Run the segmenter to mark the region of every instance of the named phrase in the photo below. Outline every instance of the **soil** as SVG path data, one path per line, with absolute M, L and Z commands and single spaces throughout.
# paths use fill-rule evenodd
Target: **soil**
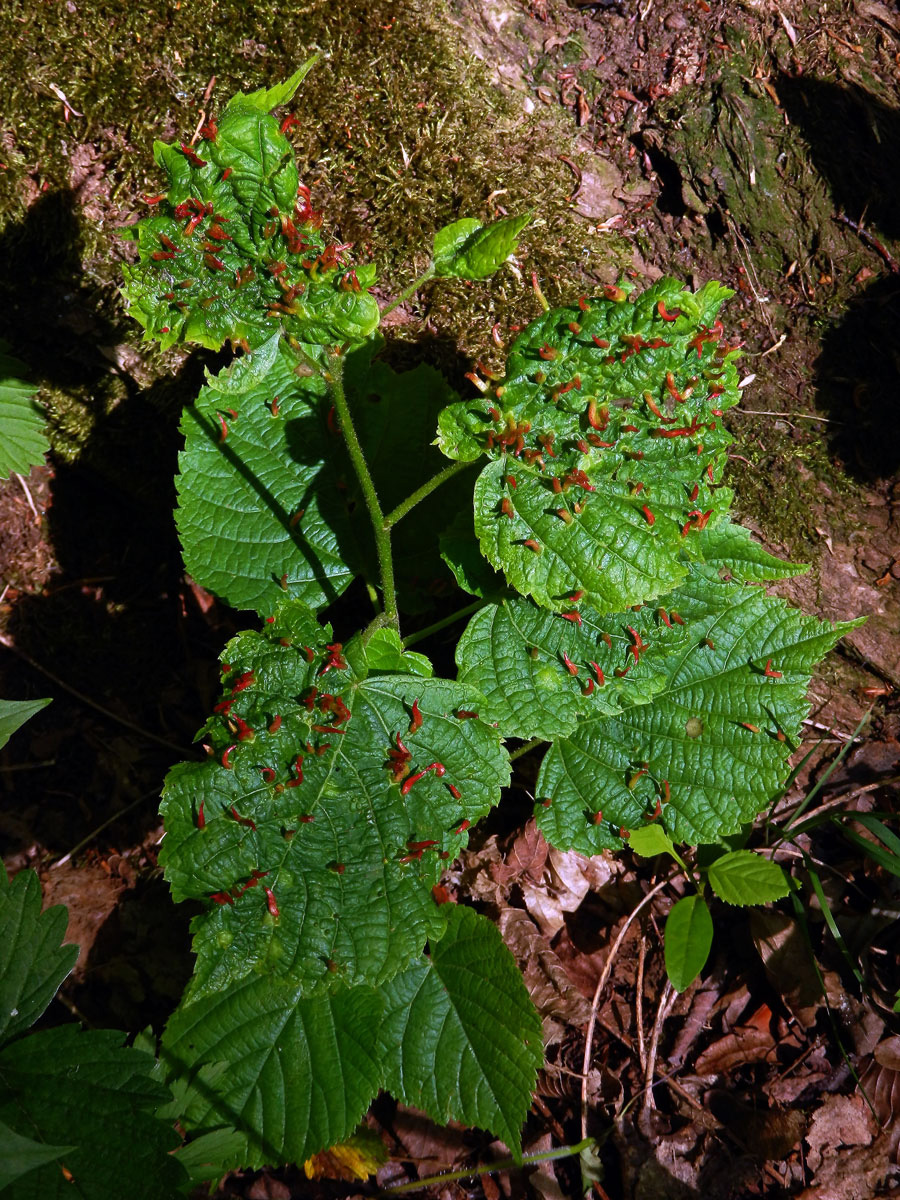
M 824 778 L 816 802 L 896 814 L 900 726 L 900 352 L 900 11 L 882 1 L 606 0 L 453 0 L 437 5 L 369 0 L 340 11 L 320 0 L 283 16 L 258 4 L 220 0 L 214 21 L 195 1 L 31 6 L 12 0 L 0 96 L 0 330 L 40 387 L 53 448 L 46 465 L 0 486 L 0 696 L 55 698 L 0 754 L 0 840 L 7 869 L 38 868 L 48 904 L 66 903 L 79 964 L 45 1019 L 159 1032 L 191 972 L 187 905 L 174 908 L 156 866 L 158 790 L 169 766 L 195 753 L 191 741 L 216 699 L 220 647 L 246 621 L 184 577 L 172 519 L 178 412 L 196 393 L 213 356 L 148 350 L 114 290 L 142 193 L 152 189 L 150 141 L 196 127 L 199 112 L 239 89 L 285 77 L 315 44 L 330 52 L 305 86 L 298 154 L 334 226 L 402 283 L 433 229 L 453 217 L 535 209 L 517 273 L 504 272 L 479 291 L 441 283 L 422 301 L 429 337 L 417 350 L 460 381 L 475 356 L 492 363 L 491 325 L 526 321 L 539 310 L 527 280 L 534 270 L 551 303 L 625 275 L 640 282 L 671 273 L 695 285 L 716 277 L 734 290 L 726 320 L 744 344 L 745 399 L 730 417 L 737 512 L 774 552 L 810 563 L 810 572 L 777 588 L 803 608 L 834 620 L 869 616 L 832 654 L 813 683 L 805 762 L 782 810 Z M 666 904 L 648 906 L 625 940 L 598 1009 L 586 1085 L 589 1131 L 601 1141 L 594 1195 L 612 1197 L 885 1195 L 897 1182 L 897 880 L 832 833 L 806 839 L 844 939 L 832 939 L 806 879 L 805 924 L 785 910 L 716 910 L 717 952 L 698 983 L 677 1000 L 667 993 L 658 933 Z M 528 1153 L 579 1140 L 584 1039 L 597 983 L 618 932 L 654 879 L 653 864 L 549 853 L 515 804 L 482 829 L 446 887 L 494 913 L 544 1016 L 548 1060 L 525 1134 Z M 444 1131 L 384 1098 L 369 1115 L 392 1160 L 378 1175 L 381 1186 L 501 1156 L 477 1131 Z M 432 1189 L 433 1196 L 580 1195 L 577 1165 L 564 1161 Z M 367 1185 L 308 1182 L 300 1169 L 229 1176 L 215 1195 L 270 1197 L 372 1194 Z M 798 947 L 807 929 L 824 979 L 824 998 Z M 824 773 L 869 713 L 864 730 L 831 776 Z M 390 336 L 411 339 L 400 308 Z

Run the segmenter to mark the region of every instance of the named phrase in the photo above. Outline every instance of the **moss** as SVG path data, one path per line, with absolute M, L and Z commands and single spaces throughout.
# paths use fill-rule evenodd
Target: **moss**
M 541 219 L 523 239 L 528 268 L 537 270 L 550 300 L 585 289 L 586 271 L 609 280 L 626 257 L 625 243 L 595 234 L 569 210 L 566 198 L 572 180 L 538 114 L 528 116 L 492 88 L 484 69 L 458 48 L 440 5 L 404 0 L 368 0 L 345 6 L 317 0 L 286 10 L 254 0 L 143 0 L 79 0 L 78 5 L 38 5 L 10 0 L 4 10 L 7 34 L 0 49 L 0 162 L 0 308 L 4 333 L 33 369 L 51 403 L 55 449 L 72 456 L 122 393 L 97 349 L 139 340 L 115 292 L 124 249 L 116 231 L 140 210 L 140 195 L 153 188 L 152 141 L 188 136 L 196 126 L 204 92 L 213 75 L 212 112 L 234 92 L 282 79 L 316 46 L 324 53 L 293 106 L 302 123 L 292 132 L 301 166 L 331 229 L 378 262 L 387 294 L 411 277 L 415 257 L 421 266 L 434 229 L 462 214 L 491 219 L 503 211 L 536 210 Z M 491 284 L 469 289 L 453 284 L 434 284 L 425 297 L 433 336 L 448 349 L 484 354 L 494 322 L 522 322 L 538 310 L 526 287 L 505 271 Z M 81 115 L 65 120 L 65 106 L 48 86 L 35 95 L 33 79 L 54 81 Z M 152 359 L 145 365 L 155 374 L 168 365 Z M 47 332 L 53 334 L 54 353 L 47 354 Z

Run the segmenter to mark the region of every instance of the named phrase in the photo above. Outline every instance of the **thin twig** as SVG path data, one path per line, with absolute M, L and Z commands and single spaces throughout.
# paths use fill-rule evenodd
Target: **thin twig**
M 130 720 L 115 713 L 66 683 L 53 673 L 33 659 L 13 642 L 7 634 L 0 634 L 0 644 L 17 655 L 33 669 L 42 674 L 58 687 L 67 692 L 78 700 L 106 717 L 148 740 L 175 751 L 181 756 L 191 756 L 192 751 L 148 731 Z
M 646 938 L 642 932 L 639 945 L 639 950 L 635 998 L 635 1016 L 639 1057 L 641 1068 L 646 1074 L 647 1068 L 647 1058 L 643 1022 L 643 992 L 644 972 L 646 956 Z
M 63 866 L 79 851 L 89 844 L 110 825 L 120 818 L 149 800 L 158 796 L 159 788 L 154 789 L 142 795 L 132 802 L 116 812 L 79 842 L 67 853 L 50 865 L 48 869 L 53 869 Z
M 30 491 L 26 482 L 22 475 L 16 472 L 16 476 L 24 493 L 29 506 L 35 518 L 36 523 L 40 523 L 41 517 L 36 507 Z
M 665 887 L 671 882 L 667 877 L 650 889 L 630 914 L 610 949 L 592 1000 L 590 1018 L 586 1035 L 582 1072 L 581 1107 L 582 1137 L 587 1137 L 587 1092 L 588 1074 L 593 1046 L 593 1037 L 600 997 L 608 981 L 618 951 L 633 922 L 644 907 Z
M 653 1082 L 656 1071 L 656 1064 L 659 1042 L 662 1026 L 674 1001 L 677 994 L 669 980 L 667 980 L 658 1006 L 645 1072 L 645 1091 L 643 1099 L 643 1111 L 646 1113 L 655 1106 L 653 1091 Z
M 883 245 L 859 223 L 854 222 L 843 214 L 838 214 L 835 219 L 851 228 L 857 235 L 880 255 L 893 273 L 900 272 L 900 267 Z

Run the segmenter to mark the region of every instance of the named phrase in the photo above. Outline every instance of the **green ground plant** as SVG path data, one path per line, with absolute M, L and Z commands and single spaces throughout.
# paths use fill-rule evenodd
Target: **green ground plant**
M 729 514 L 732 492 L 722 483 L 730 437 L 721 419 L 738 400 L 737 347 L 728 345 L 718 311 L 730 292 L 714 282 L 693 293 L 669 278 L 634 296 L 623 283 L 546 312 L 517 333 L 502 377 L 472 373 L 476 394 L 465 398 L 427 364 L 397 373 L 385 362 L 380 316 L 434 278 L 486 279 L 513 254 L 527 215 L 485 226 L 465 217 L 435 234 L 429 269 L 382 311 L 371 291 L 377 272 L 324 235 L 276 108 L 289 102 L 311 62 L 283 85 L 234 97 L 194 144 L 154 145 L 165 183 L 134 232 L 139 258 L 126 272 L 124 295 L 150 340 L 236 350 L 184 413 L 176 518 L 187 568 L 198 583 L 261 620 L 225 646 L 221 698 L 200 734 L 208 757 L 172 769 L 161 802 L 167 831 L 160 859 L 176 899 L 203 905 L 193 924 L 196 971 L 163 1037 L 162 1058 L 180 1088 L 180 1117 L 188 1132 L 240 1131 L 232 1166 L 297 1161 L 348 1136 L 380 1088 L 434 1117 L 489 1128 L 516 1152 L 541 1056 L 539 1019 L 494 925 L 474 909 L 445 902 L 440 875 L 466 845 L 470 828 L 500 802 L 515 757 L 545 742 L 533 817 L 551 844 L 589 854 L 621 849 L 653 827 L 673 844 L 717 844 L 756 818 L 782 786 L 806 705 L 810 669 L 846 631 L 797 612 L 758 585 L 803 570 L 769 556 Z M 465 620 L 452 679 L 434 673 L 448 631 Z

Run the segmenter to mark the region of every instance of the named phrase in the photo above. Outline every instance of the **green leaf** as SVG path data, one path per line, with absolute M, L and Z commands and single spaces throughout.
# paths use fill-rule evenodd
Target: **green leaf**
M 487 702 L 480 711 L 485 719 L 498 723 L 502 737 L 550 739 L 574 732 L 579 717 L 616 714 L 633 705 L 647 703 L 667 682 L 666 657 L 685 642 L 685 632 L 676 623 L 667 628 L 658 612 L 648 620 L 638 615 L 600 615 L 587 607 L 576 603 L 567 616 L 539 608 L 529 600 L 514 598 L 485 606 L 472 617 L 456 649 L 460 682 L 481 691 Z M 636 640 L 630 629 L 648 636 L 648 650 L 635 657 Z
M 664 853 L 668 854 L 686 870 L 686 865 L 675 849 L 671 840 L 659 824 L 651 823 L 630 831 L 629 848 L 640 856 L 649 858 Z
M 73 1151 L 75 1147 L 71 1145 L 51 1146 L 20 1135 L 0 1121 L 0 1192 L 22 1176 Z
M 51 698 L 30 701 L 18 701 L 0 700 L 0 748 L 6 745 L 12 735 L 33 716 L 51 703 Z
M 70 1024 L 47 1030 L 13 1041 L 0 1050 L 0 1121 L 10 1129 L 49 1148 L 75 1146 L 62 1154 L 62 1162 L 73 1178 L 77 1195 L 88 1200 L 107 1200 L 114 1195 L 127 1195 L 130 1200 L 170 1200 L 186 1177 L 169 1151 L 179 1142 L 175 1131 L 155 1116 L 155 1108 L 167 1098 L 167 1088 L 151 1077 L 156 1065 L 153 1057 L 121 1045 L 125 1035 L 113 1031 L 93 1030 L 85 1032 Z M 73 1195 L 73 1186 L 63 1174 L 58 1158 L 18 1179 L 15 1191 L 16 1200 L 52 1200 Z
M 527 1113 L 542 1058 L 541 1025 L 515 962 L 494 925 L 486 918 L 463 906 L 446 905 L 449 920 L 443 937 L 431 943 L 431 953 L 388 983 L 383 990 L 385 1013 L 379 1036 L 379 1048 L 385 1060 L 385 1085 L 397 1099 L 422 1109 L 443 1124 L 452 1119 L 489 1129 L 519 1155 L 520 1129 Z
M 201 1130 L 226 1123 L 245 1135 L 249 1146 L 243 1165 L 253 1167 L 291 1162 L 302 1163 L 308 1156 L 349 1136 L 382 1083 L 382 1066 L 375 1052 L 375 1034 L 381 1011 L 381 999 L 373 988 L 341 988 L 330 994 L 305 999 L 299 987 L 268 977 L 251 977 L 190 1004 L 182 1004 L 172 1017 L 163 1038 L 164 1057 L 176 1073 L 193 1079 L 183 1120 L 188 1128 Z
M 7 353 L 8 344 L 0 340 L 0 479 L 7 479 L 13 473 L 28 475 L 33 466 L 42 462 L 44 455 L 49 448 L 49 442 L 44 432 L 44 414 L 32 398 L 38 390 L 20 378 L 27 370 L 24 364 Z
M 720 856 L 708 868 L 708 878 L 711 888 L 719 898 L 730 904 L 742 906 L 756 904 L 762 904 L 788 896 L 789 887 L 782 868 L 772 860 L 747 850 L 736 850 Z
M 704 563 L 710 568 L 718 571 L 723 580 L 741 582 L 764 582 L 788 578 L 804 573 L 809 569 L 807 564 L 794 564 L 783 561 L 770 554 L 758 543 L 753 540 L 750 532 L 746 527 L 727 521 L 699 532 L 699 547 Z
M 254 112 L 267 113 L 291 100 L 305 77 L 321 57 L 321 53 L 315 53 L 307 59 L 291 77 L 282 83 L 268 88 L 263 88 L 251 93 L 237 93 L 227 103 L 225 111 L 229 113 Z
M 163 799 L 166 834 L 160 859 L 177 899 L 203 899 L 209 909 L 194 921 L 196 968 L 189 992 L 190 999 L 229 986 L 253 971 L 288 978 L 305 992 L 339 984 L 382 983 L 420 953 L 426 939 L 442 932 L 446 915 L 436 907 L 429 892 L 440 876 L 442 854 L 454 858 L 467 839 L 464 829 L 495 806 L 510 773 L 497 731 L 484 721 L 454 714 L 479 709 L 480 695 L 459 683 L 400 673 L 358 678 L 329 634 L 289 605 L 262 633 L 246 632 L 228 644 L 225 698 L 204 732 L 213 756 L 205 762 L 178 765 L 169 775 Z M 442 777 L 433 769 L 410 785 L 411 778 L 437 762 L 446 769 Z M 272 914 L 265 889 L 269 887 L 279 915 Z M 422 722 L 416 729 L 414 704 Z
M 297 376 L 294 356 L 283 348 L 262 379 L 256 380 L 240 373 L 236 363 L 233 376 L 222 374 L 202 390 L 195 404 L 185 409 L 181 425 L 186 447 L 179 458 L 177 523 L 187 570 L 195 579 L 234 606 L 269 613 L 289 595 L 315 607 L 327 604 L 342 593 L 358 573 L 360 556 L 347 513 L 332 473 L 340 439 L 328 429 L 325 383 L 316 375 Z
M 412 651 L 404 651 L 399 635 L 395 630 L 386 628 L 376 629 L 365 644 L 365 660 L 368 674 L 395 672 L 431 678 L 433 672 L 432 665 L 426 656 Z
M 696 893 L 678 900 L 669 913 L 664 930 L 664 954 L 667 976 L 677 992 L 684 992 L 697 977 L 708 959 L 713 937 L 713 922 L 704 898 Z
M 155 143 L 153 156 L 168 178 L 164 194 L 155 201 L 153 215 L 139 222 L 130 233 L 138 245 L 139 263 L 123 267 L 124 292 L 130 313 L 163 348 L 184 340 L 218 350 L 227 340 L 255 348 L 277 331 L 304 344 L 327 345 L 365 340 L 379 324 L 379 308 L 369 291 L 375 272 L 355 271 L 344 248 L 326 240 L 320 231 L 321 215 L 311 209 L 308 190 L 300 184 L 293 148 L 266 106 L 282 103 L 291 96 L 314 58 L 283 85 L 232 98 L 215 129 L 195 145 Z
M 173 1155 L 188 1175 L 192 1186 L 205 1182 L 216 1182 L 228 1171 L 242 1167 L 248 1160 L 248 1143 L 246 1134 L 229 1128 L 221 1128 L 200 1135 L 178 1149 Z
M 698 533 L 721 522 L 729 507 L 732 493 L 719 485 L 730 435 L 721 425 L 721 415 L 738 401 L 736 350 L 722 343 L 723 330 L 716 314 L 727 291 L 713 283 L 694 295 L 670 278 L 657 283 L 632 304 L 613 288 L 613 298 L 584 299 L 583 307 L 555 309 L 530 324 L 512 345 L 503 380 L 487 395 L 450 405 L 439 415 L 438 444 L 445 456 L 471 462 L 485 454 L 491 460 L 476 481 L 474 526 L 483 554 L 514 588 L 545 607 L 562 610 L 567 595 L 579 590 L 598 611 L 619 610 L 647 601 L 677 585 L 686 573 L 685 559 L 703 555 Z
M 583 719 L 571 736 L 556 741 L 545 756 L 536 786 L 536 819 L 547 840 L 562 849 L 575 848 L 587 854 L 623 844 L 618 830 L 636 828 L 657 814 L 674 842 L 709 843 L 736 831 L 764 808 L 779 789 L 787 773 L 787 758 L 808 709 L 805 697 L 812 667 L 855 623 L 832 625 L 803 615 L 755 587 L 721 583 L 704 577 L 704 568 L 693 568 L 690 580 L 663 601 L 671 616 L 677 612 L 689 637 L 685 646 L 666 659 L 667 682 L 651 703 L 632 707 L 616 716 Z M 647 627 L 642 640 L 652 646 L 653 635 Z
M 22 870 L 10 883 L 4 868 L 0 873 L 0 1044 L 25 1030 L 42 1014 L 73 967 L 78 955 L 78 946 L 60 944 L 67 928 L 67 912 L 64 906 L 54 906 L 41 913 L 41 885 L 33 870 Z
M 197 581 L 236 606 L 268 615 L 287 594 L 317 608 L 332 602 L 360 575 L 375 582 L 379 577 L 369 517 L 330 406 L 324 379 L 309 372 L 288 347 L 274 338 L 209 381 L 194 404 L 183 413 L 182 428 L 186 440 L 177 483 L 180 504 L 176 517 L 187 569 Z M 371 357 L 378 346 L 372 343 L 347 356 L 345 371 L 346 396 L 385 512 L 446 465 L 440 453 L 425 447 L 439 409 L 453 393 L 434 369 L 422 366 L 400 375 Z M 467 504 L 472 482 L 457 477 L 417 507 L 395 528 L 392 541 L 396 576 L 404 609 L 416 608 L 416 593 L 447 574 L 438 554 L 438 532 L 446 520 L 447 507 Z
M 503 264 L 516 249 L 519 234 L 531 220 L 531 213 L 522 216 L 506 217 L 486 227 L 473 218 L 464 218 L 440 230 L 434 237 L 434 274 L 438 277 L 451 277 L 472 280 L 481 280 L 489 277 Z

